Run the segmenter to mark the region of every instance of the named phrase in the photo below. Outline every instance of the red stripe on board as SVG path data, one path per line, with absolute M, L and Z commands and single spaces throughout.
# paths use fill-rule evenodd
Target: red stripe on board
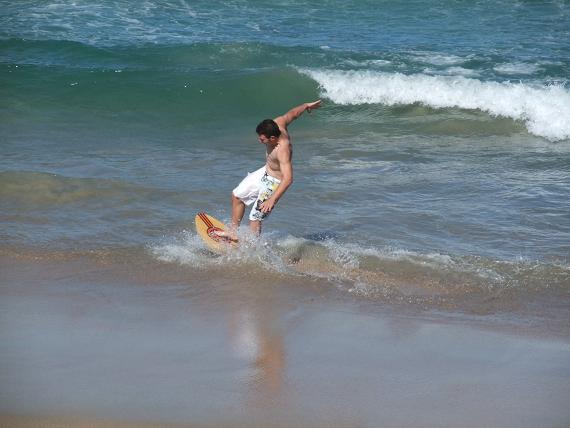
M 208 226 L 208 224 L 207 220 L 204 216 L 204 213 L 199 213 L 198 215 L 202 222 Z
M 212 223 L 206 215 L 206 214 L 202 212 L 198 214 L 198 215 L 201 219 L 209 228 L 213 227 L 213 225 Z
M 214 226 L 208 217 L 205 213 L 202 213 L 202 220 L 205 224 L 206 222 L 206 226 L 211 227 L 213 227 Z

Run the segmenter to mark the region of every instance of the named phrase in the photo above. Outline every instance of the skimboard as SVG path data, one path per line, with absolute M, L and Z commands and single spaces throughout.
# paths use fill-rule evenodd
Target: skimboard
M 201 212 L 196 215 L 195 220 L 196 230 L 208 248 L 213 251 L 220 254 L 238 246 L 238 242 L 226 238 L 220 237 L 215 234 L 216 231 L 227 231 L 228 227 L 222 222 L 210 215 L 203 212 Z

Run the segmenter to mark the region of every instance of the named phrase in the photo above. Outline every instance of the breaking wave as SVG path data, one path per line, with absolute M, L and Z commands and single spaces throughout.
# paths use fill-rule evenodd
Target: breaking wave
M 359 71 L 324 70 L 320 69 L 304 69 L 299 70 L 319 83 L 323 96 L 340 105 L 374 104 L 393 105 L 402 105 L 419 104 L 435 108 L 457 108 L 483 111 L 493 116 L 504 117 L 523 122 L 530 133 L 554 141 L 570 139 L 570 91 L 561 84 L 532 86 L 528 83 L 494 82 L 486 82 L 460 76 L 432 76 L 421 74 L 407 75 L 399 73 L 389 73 L 367 70 Z

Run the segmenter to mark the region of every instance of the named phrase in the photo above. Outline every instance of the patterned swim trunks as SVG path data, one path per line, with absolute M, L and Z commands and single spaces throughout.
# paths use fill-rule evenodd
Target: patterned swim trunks
M 269 213 L 262 213 L 260 209 L 261 204 L 266 200 L 269 199 L 280 184 L 280 180 L 267 174 L 265 166 L 252 173 L 248 174 L 233 191 L 233 194 L 241 200 L 248 206 L 254 203 L 248 219 L 255 221 L 261 221 L 268 217 Z

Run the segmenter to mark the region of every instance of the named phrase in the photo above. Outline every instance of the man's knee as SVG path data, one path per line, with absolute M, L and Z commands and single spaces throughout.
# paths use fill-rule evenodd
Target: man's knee
M 237 205 L 236 204 L 245 206 L 245 203 L 238 197 L 232 192 L 232 204 L 235 205 Z

